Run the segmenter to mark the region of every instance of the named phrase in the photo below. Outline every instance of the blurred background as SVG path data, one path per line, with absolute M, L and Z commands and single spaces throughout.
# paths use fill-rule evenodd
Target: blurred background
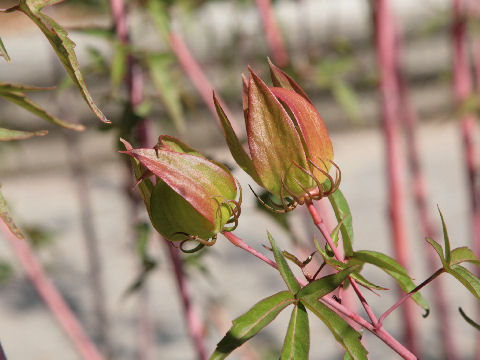
M 278 219 L 260 208 L 247 186 L 254 183 L 236 166 L 227 149 L 217 118 L 211 111 L 211 89 L 221 96 L 244 136 L 241 77 L 249 65 L 267 81 L 268 77 L 267 57 L 290 74 L 311 98 L 328 128 L 334 146 L 335 160 L 342 170 L 342 190 L 351 207 L 355 234 L 354 248 L 381 251 L 395 257 L 389 213 L 388 163 L 382 111 L 381 74 L 377 57 L 375 18 L 376 0 L 330 0 L 224 1 L 216 0 L 144 1 L 68 0 L 43 11 L 69 31 L 85 80 L 98 106 L 112 122 L 112 127 L 101 123 L 89 109 L 39 28 L 22 12 L 0 13 L 0 35 L 12 62 L 0 61 L 0 81 L 57 88 L 29 93 L 28 97 L 59 118 L 86 126 L 86 131 L 78 132 L 55 127 L 0 96 L 0 127 L 32 131 L 48 129 L 48 135 L 27 140 L 0 143 L 0 184 L 16 222 L 24 232 L 37 257 L 99 348 L 109 359 L 196 359 L 201 357 L 190 338 L 169 249 L 146 224 L 148 217 L 133 187 L 126 156 L 119 154 L 121 136 L 139 145 L 153 147 L 159 134 L 173 135 L 211 157 L 230 166 L 243 187 L 244 200 L 237 235 L 268 256 L 266 230 L 270 231 L 282 247 L 305 258 L 314 250 L 312 223 L 303 211 Z M 444 214 L 453 247 L 473 245 L 471 205 L 473 197 L 464 159 L 462 121 L 478 112 L 477 88 L 459 98 L 455 85 L 453 18 L 453 0 L 390 0 L 391 17 L 388 21 L 397 32 L 398 62 L 416 120 L 414 129 L 398 123 L 399 164 L 403 192 L 408 270 L 417 284 L 430 275 L 424 228 L 415 203 L 415 184 L 408 169 L 408 135 L 414 132 L 425 183 L 426 209 L 435 228 L 437 242 L 442 240 L 437 203 Z M 208 354 L 232 324 L 231 320 L 248 310 L 257 301 L 285 287 L 277 273 L 219 236 L 216 246 L 192 255 L 177 255 L 194 306 L 205 327 L 203 335 Z M 76 359 L 80 357 L 34 289 L 3 234 L 0 236 L 0 282 L 0 340 L 9 359 Z M 475 319 L 478 308 L 472 295 L 447 275 L 440 277 L 449 314 L 438 313 L 431 286 L 424 291 L 433 311 L 423 320 L 421 309 L 414 308 L 418 351 L 422 359 L 446 358 L 440 327 L 448 325 L 456 359 L 474 359 L 476 340 L 475 330 L 460 317 L 458 306 Z M 277 359 L 289 320 L 286 312 L 244 347 L 232 354 L 231 359 Z M 342 359 L 343 353 L 322 323 L 311 318 L 311 359 Z M 374 282 L 392 290 L 366 294 L 378 316 L 397 300 L 395 284 L 380 270 L 365 266 L 365 274 Z M 480 56 L 475 56 L 478 22 L 473 10 L 463 18 L 466 52 L 473 61 L 467 66 L 471 82 L 480 81 L 472 75 L 480 69 Z M 374 336 L 366 332 L 364 339 L 373 359 L 395 359 L 399 357 Z M 400 310 L 386 320 L 386 329 L 405 342 Z M 123 4 L 129 34 L 121 31 L 122 13 L 111 12 L 113 4 Z M 17 2 L 2 0 L 0 8 L 12 7 Z M 477 127 L 470 127 L 472 140 L 478 137 Z

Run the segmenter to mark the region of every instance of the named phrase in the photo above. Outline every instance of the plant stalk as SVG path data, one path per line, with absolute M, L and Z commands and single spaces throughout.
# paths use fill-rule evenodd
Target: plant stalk
M 15 236 L 4 223 L 0 221 L 0 231 L 4 234 L 25 271 L 30 281 L 74 345 L 83 360 L 102 360 L 103 358 L 96 346 L 87 335 L 80 322 L 70 308 L 58 290 L 49 278 L 25 239 L 20 239 Z
M 390 221 L 392 232 L 395 257 L 402 267 L 408 269 L 410 254 L 405 218 L 403 181 L 404 167 L 402 161 L 401 146 L 398 126 L 399 102 L 399 93 L 396 75 L 398 62 L 396 48 L 395 21 L 387 0 L 374 0 L 373 13 L 377 59 L 380 69 L 380 86 L 382 113 L 382 119 L 387 156 L 386 163 L 388 177 Z M 404 333 L 406 337 L 407 345 L 414 353 L 418 353 L 418 336 L 413 313 L 413 303 L 408 303 L 403 307 Z

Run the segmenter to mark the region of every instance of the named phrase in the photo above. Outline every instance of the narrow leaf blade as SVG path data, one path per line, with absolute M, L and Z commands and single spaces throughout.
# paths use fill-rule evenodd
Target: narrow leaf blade
M 42 130 L 33 132 L 29 131 L 23 131 L 0 128 L 0 141 L 4 141 L 21 140 L 30 138 L 36 136 L 43 136 L 47 134 L 49 132 L 46 130 Z
M 210 360 L 218 360 L 226 358 L 231 352 L 247 341 L 275 319 L 278 314 L 287 306 L 295 302 L 295 299 L 291 293 L 287 291 L 283 291 L 262 300 L 252 307 L 248 312 L 234 320 L 232 328 L 227 333 L 223 339 L 218 343 L 215 352 L 210 356 Z
M 338 222 L 342 222 L 340 229 L 342 236 L 343 245 L 345 256 L 353 256 L 353 230 L 352 217 L 349 206 L 342 192 L 338 188 L 335 192 L 328 197 L 333 209 Z
M 7 62 L 10 62 L 11 60 L 3 43 L 0 37 L 0 56 L 4 57 Z
M 451 256 L 450 251 L 450 242 L 448 234 L 447 229 L 443 215 L 439 207 L 438 206 L 438 210 L 441 218 L 443 233 L 444 238 L 445 254 L 445 260 L 448 265 L 450 265 Z
M 467 247 L 461 247 L 455 249 L 451 251 L 451 262 L 450 260 L 451 265 L 455 265 L 459 264 L 463 262 L 467 262 L 472 263 L 478 266 L 480 266 L 480 259 L 474 254 L 472 250 Z
M 469 317 L 468 317 L 462 309 L 463 308 L 459 308 L 459 311 L 461 315 L 467 323 L 468 323 L 472 326 L 479 331 L 480 331 L 480 324 L 479 324 L 474 321 Z
M 349 274 L 356 270 L 358 270 L 358 266 L 352 266 L 335 274 L 329 275 L 312 282 L 304 287 L 298 292 L 297 297 L 301 299 L 306 298 L 313 298 L 318 299 L 328 294 L 333 291 L 347 278 Z
M 480 300 L 480 279 L 478 278 L 466 268 L 460 265 L 452 265 L 448 271 L 452 275 L 464 285 L 476 298 Z
M 351 359 L 358 360 L 368 360 L 367 356 L 368 352 L 362 344 L 361 341 L 361 334 L 353 329 L 348 323 L 332 310 L 322 303 L 312 298 L 308 298 L 306 299 L 302 299 L 302 303 L 319 318 L 330 330 L 336 341 L 340 343 L 348 353 Z
M 307 311 L 302 303 L 298 303 L 294 308 L 292 312 L 286 336 L 284 342 L 281 354 L 281 360 L 308 360 L 309 349 L 310 345 L 309 323 Z
M 278 266 L 280 273 L 291 293 L 295 295 L 301 288 L 293 273 L 288 265 L 286 260 L 282 253 L 278 248 L 273 238 L 269 232 L 267 232 L 268 237 L 274 254 L 275 260 Z
M 1 192 L 0 193 L 0 218 L 17 238 L 21 240 L 25 238 L 24 236 L 13 220 L 9 209 L 7 205 L 6 201 Z

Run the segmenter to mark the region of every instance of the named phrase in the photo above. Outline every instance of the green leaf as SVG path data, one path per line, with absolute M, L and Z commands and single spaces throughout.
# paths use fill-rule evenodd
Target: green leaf
M 332 85 L 331 88 L 333 96 L 337 102 L 344 111 L 351 121 L 357 124 L 361 122 L 361 109 L 360 105 L 359 100 L 355 91 L 351 85 L 344 81 L 340 80 L 335 80 Z
M 460 265 L 451 265 L 447 272 L 454 276 L 458 280 L 478 299 L 480 300 L 480 279 L 478 278 L 466 268 Z
M 434 240 L 430 238 L 426 238 L 426 241 L 432 246 L 439 256 L 440 259 L 445 269 L 448 269 L 448 264 L 447 264 L 443 253 L 443 249 L 439 243 L 438 243 Z
M 0 218 L 17 238 L 22 240 L 25 238 L 24 236 L 20 230 L 16 225 L 11 216 L 11 214 L 6 202 L 1 192 L 0 191 Z
M 165 5 L 163 1 L 159 0 L 148 0 L 147 3 L 148 15 L 151 16 L 158 33 L 163 41 L 168 42 L 168 38 L 170 30 L 170 20 L 168 14 L 168 10 Z
M 334 211 L 337 221 L 342 224 L 340 229 L 342 236 L 343 245 L 345 256 L 349 257 L 353 255 L 353 233 L 352 216 L 347 202 L 342 192 L 338 188 L 335 192 L 328 197 Z
M 397 281 L 398 285 L 407 293 L 414 289 L 415 285 L 406 271 L 400 264 L 390 257 L 381 253 L 373 251 L 362 250 L 360 251 L 354 252 L 352 258 L 374 265 L 380 268 Z M 426 310 L 428 310 L 429 306 L 426 300 L 422 297 L 420 293 L 418 292 L 412 295 L 412 299 L 421 307 Z
M 465 314 L 461 307 L 459 307 L 459 311 L 461 315 L 467 323 L 468 323 L 472 326 L 479 331 L 480 331 L 480 324 L 479 324 L 474 321 L 469 317 Z
M 230 122 L 220 104 L 214 92 L 213 93 L 213 98 L 217 113 L 220 120 L 226 141 L 230 151 L 234 159 L 240 167 L 256 181 L 259 185 L 263 186 L 258 174 L 253 165 L 252 159 L 249 156 L 234 131 Z
M 352 266 L 335 274 L 329 275 L 321 278 L 310 283 L 304 287 L 298 292 L 297 297 L 301 299 L 306 298 L 313 298 L 318 299 L 328 294 L 336 289 L 353 271 L 358 270 L 358 266 Z
M 68 36 L 67 31 L 51 18 L 40 11 L 46 6 L 53 5 L 64 0 L 20 0 L 18 9 L 27 15 L 40 29 L 44 34 L 52 46 L 61 62 L 74 83 L 77 86 L 88 105 L 95 115 L 102 121 L 106 123 L 110 123 L 102 112 L 95 103 L 87 88 L 74 50 L 75 44 Z
M 27 139 L 36 136 L 43 136 L 47 134 L 49 132 L 46 130 L 42 130 L 33 132 L 29 131 L 21 131 L 2 128 L 0 128 L 0 141 L 7 141 L 18 140 Z
M 29 99 L 23 92 L 27 91 L 49 89 L 50 88 L 42 88 L 24 85 L 0 82 L 0 97 L 1 97 L 22 107 L 28 111 L 48 122 L 68 129 L 80 131 L 84 130 L 84 126 L 80 124 L 75 124 L 66 122 L 49 113 L 37 104 Z
M 111 92 L 113 96 L 115 96 L 124 80 L 126 74 L 127 68 L 127 61 L 128 49 L 118 40 L 113 43 L 113 53 L 111 65 L 110 70 L 111 88 Z
M 441 218 L 443 233 L 444 238 L 445 254 L 445 260 L 447 265 L 450 265 L 451 256 L 450 251 L 450 243 L 448 234 L 446 226 L 442 212 L 441 212 L 439 206 L 438 209 Z
M 455 265 L 459 264 L 463 262 L 467 262 L 472 263 L 478 266 L 480 266 L 480 259 L 467 247 L 462 247 L 454 249 L 451 253 L 451 258 L 450 263 L 451 265 Z
M 303 304 L 299 303 L 293 308 L 287 332 L 283 346 L 280 359 L 283 360 L 308 360 L 310 341 L 308 314 Z
M 336 340 L 341 344 L 351 357 L 351 359 L 358 360 L 366 360 L 368 352 L 361 343 L 361 334 L 353 329 L 348 323 L 332 310 L 322 303 L 311 297 L 300 300 L 304 305 L 325 323 Z
M 172 76 L 171 68 L 172 60 L 170 57 L 166 57 L 165 55 L 154 54 L 147 57 L 147 62 L 152 80 L 156 90 L 166 110 L 173 122 L 177 130 L 182 134 L 185 130 L 185 122 L 180 97 L 180 91 L 177 85 L 178 82 Z
M 281 251 L 277 247 L 273 238 L 269 232 L 267 232 L 268 237 L 274 254 L 275 260 L 278 266 L 281 275 L 290 291 L 293 295 L 297 294 L 297 293 L 301 288 L 293 273 L 288 265 L 286 260 Z
M 11 60 L 2 41 L 0 37 L 0 56 L 4 57 L 8 63 L 9 62 L 11 61 Z
M 227 333 L 223 339 L 218 343 L 215 352 L 210 356 L 210 360 L 215 360 L 224 359 L 234 350 L 247 341 L 275 319 L 278 314 L 286 307 L 296 301 L 292 294 L 288 291 L 283 291 L 262 300 L 252 307 L 248 312 L 234 320 L 232 328 Z

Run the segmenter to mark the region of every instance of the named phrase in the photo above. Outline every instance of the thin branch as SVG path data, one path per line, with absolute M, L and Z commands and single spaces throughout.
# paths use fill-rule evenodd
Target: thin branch
M 432 275 L 419 285 L 406 294 L 392 306 L 382 314 L 378 322 L 378 327 L 381 327 L 386 317 L 402 304 L 414 294 L 416 293 L 436 278 L 445 271 L 443 267 L 432 274 Z
M 50 280 L 25 239 L 18 239 L 9 229 L 4 223 L 0 221 L 0 231 L 4 234 L 25 271 L 31 282 L 67 335 L 74 344 L 81 357 L 85 360 L 102 360 L 103 358 L 96 346 L 88 337 L 81 324 L 51 280 Z

